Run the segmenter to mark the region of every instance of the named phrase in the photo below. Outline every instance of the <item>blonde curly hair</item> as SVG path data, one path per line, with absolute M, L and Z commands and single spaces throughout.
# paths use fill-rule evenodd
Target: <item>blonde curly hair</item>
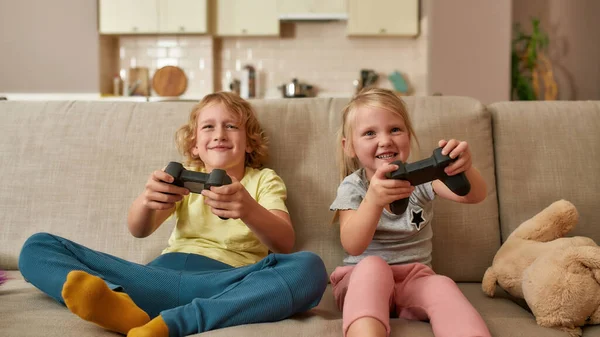
M 204 107 L 214 104 L 222 104 L 231 112 L 238 116 L 241 125 L 245 126 L 247 145 L 252 149 L 251 153 L 246 153 L 245 160 L 245 166 L 256 168 L 262 168 L 268 157 L 268 140 L 262 129 L 255 112 L 251 105 L 245 100 L 236 94 L 231 92 L 216 92 L 206 96 L 197 104 L 192 108 L 188 122 L 177 130 L 175 138 L 177 147 L 179 151 L 186 159 L 185 165 L 195 167 L 204 167 L 204 162 L 197 156 L 192 153 L 192 150 L 196 144 L 198 117 Z

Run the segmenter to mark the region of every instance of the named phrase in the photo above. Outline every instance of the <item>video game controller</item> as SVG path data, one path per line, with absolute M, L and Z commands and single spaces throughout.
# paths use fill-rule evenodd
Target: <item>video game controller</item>
M 209 190 L 211 186 L 219 186 L 231 184 L 232 182 L 231 178 L 227 175 L 226 171 L 219 169 L 215 169 L 208 173 L 192 171 L 185 169 L 181 163 L 175 162 L 169 162 L 164 171 L 173 177 L 174 179 L 173 185 L 187 188 L 190 192 L 200 194 L 202 190 Z M 219 217 L 224 220 L 228 218 Z
M 431 157 L 414 163 L 406 164 L 401 161 L 395 161 L 391 163 L 400 166 L 397 170 L 386 174 L 386 178 L 393 179 L 406 180 L 410 182 L 412 186 L 416 186 L 437 179 L 441 180 L 451 191 L 458 195 L 463 196 L 467 195 L 470 191 L 471 186 L 464 172 L 453 176 L 449 176 L 445 173 L 444 169 L 457 159 L 452 159 L 447 155 L 442 155 L 442 149 L 441 147 L 434 150 Z M 409 197 L 395 201 L 390 204 L 390 209 L 393 213 L 398 215 L 404 213 L 409 203 Z

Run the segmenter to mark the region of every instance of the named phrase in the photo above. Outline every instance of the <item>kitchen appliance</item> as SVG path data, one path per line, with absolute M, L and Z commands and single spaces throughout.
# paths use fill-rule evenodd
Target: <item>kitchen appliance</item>
M 312 85 L 307 84 L 299 82 L 295 77 L 291 82 L 282 85 L 278 87 L 282 92 L 282 96 L 285 98 L 313 97 L 315 94 Z
M 356 93 L 357 93 L 366 88 L 374 87 L 376 83 L 379 78 L 379 76 L 374 70 L 370 69 L 361 69 L 360 74 L 360 79 L 358 80 L 354 80 L 353 85 L 354 83 Z

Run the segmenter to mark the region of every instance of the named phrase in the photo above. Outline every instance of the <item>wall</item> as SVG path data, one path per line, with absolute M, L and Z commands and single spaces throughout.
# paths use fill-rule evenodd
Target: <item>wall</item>
M 61 92 L 88 93 L 99 92 L 99 37 L 97 31 L 97 5 L 95 0 L 54 0 L 50 1 L 36 0 L 0 0 L 0 44 L 2 51 L 0 58 L 0 92 L 25 93 L 57 93 Z
M 600 29 L 600 23 L 597 19 L 600 9 L 600 1 L 590 0 L 565 1 L 561 0 L 513 0 L 513 21 L 520 24 L 527 33 L 531 31 L 530 19 L 535 16 L 541 20 L 541 27 L 548 33 L 550 41 L 548 55 L 552 63 L 554 75 L 558 88 L 558 98 L 562 100 L 600 100 Z
M 511 0 L 482 1 L 478 0 L 429 0 L 429 19 L 429 90 L 432 94 L 438 92 L 444 95 L 457 95 L 474 97 L 485 103 L 510 100 L 510 46 L 512 6 Z
M 378 87 L 393 88 L 386 76 L 395 71 L 403 73 L 412 86 L 416 95 L 427 95 L 427 17 L 421 17 L 421 33 L 416 38 L 404 37 L 346 37 L 346 21 L 320 23 L 300 22 L 288 27 L 289 33 L 282 28 L 283 39 L 262 39 L 226 38 L 222 40 L 221 59 L 221 82 L 225 88 L 232 79 L 238 77 L 237 72 L 246 64 L 253 64 L 262 76 L 262 86 L 267 95 L 277 95 L 277 87 L 294 79 L 314 85 L 324 94 L 351 96 L 356 91 L 352 81 L 359 79 L 361 69 L 374 69 L 379 75 Z
M 282 95 L 277 87 L 296 78 L 317 87 L 321 94 L 339 96 L 351 96 L 355 90 L 352 82 L 358 78 L 361 68 L 373 69 L 379 73 L 380 79 L 378 85 L 382 87 L 393 88 L 386 75 L 396 70 L 402 72 L 413 87 L 415 95 L 425 95 L 427 91 L 427 18 L 421 18 L 421 34 L 416 38 L 396 37 L 378 38 L 346 37 L 346 21 L 283 23 L 281 37 L 228 37 L 214 39 L 208 36 L 187 37 L 183 36 L 125 36 L 120 38 L 121 73 L 125 74 L 130 66 L 149 66 L 151 74 L 163 65 L 177 65 L 183 68 L 189 79 L 189 87 L 186 95 L 203 95 L 213 90 L 228 90 L 232 79 L 240 77 L 240 69 L 247 64 L 254 65 L 259 75 L 258 97 L 276 97 Z

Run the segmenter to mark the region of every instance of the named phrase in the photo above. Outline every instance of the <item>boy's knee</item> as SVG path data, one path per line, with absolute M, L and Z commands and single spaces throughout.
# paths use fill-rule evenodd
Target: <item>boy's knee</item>
M 41 232 L 32 235 L 25 241 L 22 247 L 21 251 L 21 255 L 26 254 L 36 249 L 36 248 L 48 243 L 48 242 L 55 241 L 55 236 L 51 234 L 45 232 Z
M 324 264 L 322 260 L 317 254 L 310 252 L 302 251 L 285 256 L 291 258 L 288 265 L 285 269 L 279 269 L 280 275 L 286 282 L 293 294 L 294 308 L 294 312 L 308 310 L 318 304 L 327 286 L 328 280 L 328 275 Z
M 34 246 L 40 243 L 44 243 L 48 241 L 49 240 L 53 240 L 54 236 L 53 235 L 46 232 L 40 232 L 32 235 L 26 240 L 23 246 L 25 249 L 25 247 Z
M 328 275 L 323 261 L 320 256 L 314 253 L 306 251 L 295 253 L 297 258 L 298 268 L 305 273 L 309 273 L 312 277 L 316 284 L 323 287 L 326 287 L 328 280 Z
M 52 240 L 54 240 L 54 236 L 48 233 L 41 232 L 32 235 L 25 241 L 20 252 L 18 264 L 19 264 L 19 269 L 22 273 L 22 270 L 27 268 L 27 263 L 30 258 L 36 259 L 39 258 L 37 252 L 37 248 Z

